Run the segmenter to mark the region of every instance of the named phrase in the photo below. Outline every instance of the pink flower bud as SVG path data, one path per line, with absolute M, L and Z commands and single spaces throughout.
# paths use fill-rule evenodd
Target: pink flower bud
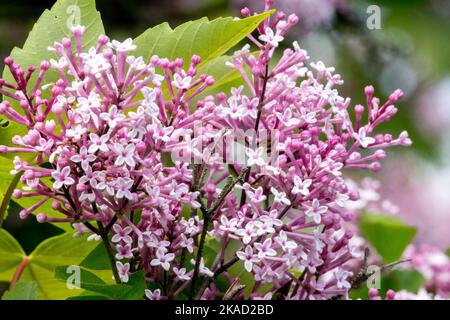
M 395 291 L 394 291 L 390 289 L 386 292 L 386 299 L 389 300 L 394 300 L 394 299 L 396 295 Z
M 19 214 L 20 219 L 24 220 L 25 219 L 29 217 L 30 213 L 29 211 L 28 213 L 28 211 L 24 209 L 25 210 L 21 210 Z
M 5 58 L 4 61 L 5 65 L 7 65 L 11 67 L 13 65 L 14 61 L 12 57 L 10 56 L 9 56 Z
M 22 197 L 23 193 L 20 189 L 15 189 L 13 192 L 13 197 L 17 199 L 20 199 Z
M 193 55 L 191 59 L 191 63 L 194 65 L 198 65 L 201 61 L 201 57 L 197 55 Z
M 40 223 L 45 223 L 47 221 L 48 217 L 43 213 L 39 213 L 36 217 L 36 220 Z

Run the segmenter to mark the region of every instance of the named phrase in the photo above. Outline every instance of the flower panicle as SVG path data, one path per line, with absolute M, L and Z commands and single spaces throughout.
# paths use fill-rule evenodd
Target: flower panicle
M 263 22 L 257 29 L 259 36 L 247 36 L 258 49 L 258 53 L 251 53 L 249 44 L 236 52 L 227 64 L 240 74 L 243 85 L 228 92 L 206 96 L 206 90 L 215 84 L 212 76 L 197 73 L 201 58 L 194 55 L 189 62 L 155 56 L 148 60 L 131 55 L 137 49 L 131 38 L 121 42 L 100 36 L 96 46 L 84 51 L 82 39 L 85 28 L 73 27 L 73 36 L 56 43 L 50 49 L 60 58 L 41 63 L 35 87 L 27 88 L 35 68 L 26 73 L 10 58 L 6 58 L 15 84 L 0 79 L 0 91 L 8 99 L 0 104 L 0 113 L 25 128 L 25 134 L 14 136 L 10 146 L 0 146 L 0 153 L 15 154 L 13 174 L 21 172 L 22 187 L 14 191 L 15 198 L 36 197 L 39 201 L 19 214 L 23 219 L 36 212 L 39 222 L 71 223 L 77 237 L 89 233 L 89 240 L 105 239 L 105 235 L 93 226 L 94 221 L 109 234 L 114 253 L 116 274 L 124 283 L 135 270 L 145 270 L 146 280 L 161 287 L 145 294 L 150 299 L 169 299 L 189 291 L 192 297 L 210 299 L 226 295 L 215 286 L 214 279 L 224 272 L 231 287 L 240 288 L 240 279 L 228 270 L 239 260 L 255 281 L 249 297 L 253 299 L 270 299 L 281 295 L 285 299 L 327 299 L 337 295 L 347 297 L 351 286 L 351 262 L 362 258 L 362 249 L 357 237 L 346 226 L 355 219 L 346 207 L 346 203 L 358 200 L 358 192 L 353 192 L 346 181 L 344 169 L 380 170 L 385 148 L 399 145 L 407 146 L 412 143 L 405 131 L 396 139 L 388 134 L 374 133 L 379 125 L 389 120 L 398 111 L 394 105 L 403 94 L 396 90 L 383 105 L 374 95 L 373 86 L 365 87 L 366 105 L 355 105 L 352 115 L 350 99 L 341 97 L 336 88 L 344 82 L 332 67 L 327 67 L 321 62 L 307 63 L 308 55 L 297 43 L 283 51 L 278 63 L 272 63 L 274 53 L 290 28 L 298 22 L 297 16 L 278 13 Z M 206 259 L 203 251 L 206 241 L 218 241 L 220 248 L 215 260 Z M 58 74 L 58 80 L 50 85 L 40 85 L 49 70 Z M 53 213 L 38 212 L 46 202 L 52 202 Z M 241 150 L 243 161 L 233 158 L 236 150 Z M 243 9 L 243 16 L 253 15 L 248 9 Z M 269 10 L 273 1 L 266 1 L 265 10 Z M 241 246 L 236 250 L 231 247 L 235 242 Z M 231 249 L 235 254 L 227 261 Z

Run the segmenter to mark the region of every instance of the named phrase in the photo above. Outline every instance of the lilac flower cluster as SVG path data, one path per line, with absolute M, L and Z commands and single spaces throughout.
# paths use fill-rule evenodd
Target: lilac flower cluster
M 403 270 L 414 270 L 420 273 L 425 279 L 425 283 L 416 293 L 405 290 L 401 290 L 396 292 L 389 290 L 386 295 L 386 300 L 441 300 L 450 298 L 450 258 L 440 249 L 431 245 L 422 239 L 416 237 L 414 243 L 409 245 L 403 253 L 401 263 L 397 267 Z M 348 211 L 353 217 L 354 222 L 347 223 L 346 228 L 354 232 L 353 243 L 361 248 L 371 248 L 371 254 L 368 258 L 367 262 L 371 265 L 383 265 L 382 260 L 376 253 L 375 249 L 371 247 L 370 243 L 360 236 L 359 226 L 355 223 L 363 210 L 367 212 L 383 212 L 395 216 L 401 213 L 399 207 L 389 201 L 382 198 L 380 194 L 380 182 L 366 177 L 359 186 L 351 180 L 347 180 L 347 184 L 352 192 L 358 191 L 360 198 L 356 201 L 347 202 L 345 206 Z M 376 289 L 373 288 L 369 290 L 369 298 L 376 300 L 381 299 Z M 354 271 L 360 269 L 361 261 L 352 261 Z
M 321 62 L 307 64 L 308 54 L 295 43 L 292 49 L 286 49 L 277 63 L 271 64 L 274 54 L 287 32 L 299 19 L 280 13 L 264 21 L 257 29 L 259 36 L 247 35 L 260 52 L 252 55 L 249 44 L 235 53 L 228 65 L 240 72 L 245 86 L 199 100 L 194 100 L 215 81 L 210 76 L 196 73 L 201 58 L 194 55 L 188 64 L 179 58 L 173 61 L 155 56 L 148 61 L 130 54 L 136 47 L 130 39 L 120 43 L 101 35 L 96 46 L 83 53 L 82 44 L 83 27 L 74 27 L 72 39 L 64 39 L 50 48 L 60 57 L 58 61 L 42 62 L 33 89 L 27 86 L 34 71 L 33 66 L 26 72 L 9 57 L 5 61 L 16 83 L 0 81 L 0 93 L 17 103 L 18 108 L 6 100 L 0 104 L 0 113 L 29 129 L 25 135 L 13 137 L 13 147 L 0 146 L 0 153 L 25 153 L 31 164 L 16 155 L 14 173 L 23 172 L 21 180 L 25 187 L 14 192 L 15 198 L 40 196 L 41 200 L 20 214 L 23 219 L 36 212 L 46 201 L 53 201 L 52 208 L 65 216 L 56 218 L 43 213 L 37 213 L 38 222 L 71 222 L 78 236 L 89 232 L 91 238 L 102 239 L 111 252 L 112 268 L 116 282 L 127 282 L 130 275 L 139 270 L 145 271 L 147 281 L 159 287 L 145 294 L 150 299 L 172 299 L 184 294 L 196 299 L 244 298 L 240 277 L 229 270 L 239 262 L 254 279 L 246 299 L 268 299 L 280 296 L 285 299 L 326 299 L 337 296 L 347 297 L 353 275 L 346 263 L 361 256 L 352 234 L 343 224 L 353 217 L 344 207 L 346 202 L 358 200 L 358 194 L 349 190 L 343 175 L 345 169 L 379 170 L 387 147 L 412 144 L 405 131 L 397 139 L 388 134 L 374 133 L 377 126 L 389 120 L 398 111 L 394 104 L 403 94 L 397 89 L 383 104 L 375 97 L 373 86 L 366 87 L 366 106 L 358 104 L 352 109 L 350 99 L 341 97 L 335 87 L 343 83 L 342 77 Z M 227 154 L 213 154 L 209 147 L 228 134 L 248 131 L 254 134 L 242 136 L 246 155 L 246 163 L 226 162 Z M 215 259 L 207 259 L 204 253 L 207 242 L 219 242 L 220 248 Z M 50 67 L 58 72 L 59 80 L 48 86 L 39 85 Z M 224 278 L 230 290 L 219 289 L 216 279 Z M 243 16 L 251 16 L 250 10 L 242 9 Z M 271 1 L 266 1 L 265 11 L 269 10 Z M 172 155 L 173 162 L 167 160 L 167 155 Z
M 442 251 L 432 246 L 425 244 L 418 245 L 410 245 L 403 254 L 404 258 L 411 261 L 406 265 L 404 267 L 413 269 L 418 271 L 425 277 L 426 281 L 424 288 L 423 288 L 428 294 L 433 293 L 441 299 L 450 299 L 450 258 Z

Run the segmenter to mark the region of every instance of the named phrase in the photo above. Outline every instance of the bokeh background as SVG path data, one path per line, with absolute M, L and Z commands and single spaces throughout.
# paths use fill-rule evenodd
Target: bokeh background
M 341 90 L 342 95 L 352 97 L 354 103 L 364 103 L 363 89 L 366 84 L 374 84 L 381 99 L 398 87 L 407 92 L 399 107 L 399 113 L 389 125 L 389 130 L 395 135 L 406 128 L 414 142 L 411 148 L 394 150 L 387 159 L 381 175 L 381 195 L 389 201 L 386 210 L 399 215 L 410 224 L 418 226 L 420 232 L 414 241 L 428 243 L 443 249 L 450 247 L 450 45 L 449 37 L 450 25 L 450 0 L 387 0 L 383 1 L 343 0 L 275 0 L 275 7 L 290 13 L 296 13 L 300 18 L 300 23 L 291 34 L 290 41 L 297 40 L 301 46 L 309 51 L 312 61 L 322 60 L 326 65 L 333 65 L 346 81 Z M 101 13 L 108 36 L 119 39 L 137 36 L 147 28 L 168 20 L 173 28 L 185 21 L 207 16 L 211 18 L 230 15 L 239 16 L 240 7 L 247 6 L 255 8 L 263 6 L 262 0 L 97 0 L 97 8 Z M 21 46 L 33 24 L 45 8 L 51 7 L 54 1 L 21 0 L 17 1 L 0 1 L 0 56 L 2 61 L 14 46 Z M 38 228 L 34 219 L 19 221 L 16 214 L 9 214 L 5 227 L 19 240 L 27 251 L 31 251 L 35 245 L 45 238 L 58 233 L 58 229 L 50 225 Z M 365 25 L 369 15 L 366 9 L 371 5 L 378 5 L 381 9 L 381 29 L 371 30 Z M 10 209 L 10 213 L 15 211 L 14 204 Z

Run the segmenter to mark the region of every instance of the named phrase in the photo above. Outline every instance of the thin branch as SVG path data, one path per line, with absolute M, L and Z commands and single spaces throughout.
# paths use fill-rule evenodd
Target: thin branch
M 257 108 L 258 110 L 257 117 L 255 122 L 254 133 L 251 147 L 252 147 L 256 144 L 257 140 L 260 121 L 262 112 L 262 108 L 264 103 L 265 94 L 269 77 L 269 65 L 267 62 L 265 69 L 265 74 L 263 80 L 263 85 L 261 94 L 259 98 L 259 103 Z M 240 204 L 241 208 L 245 203 L 246 199 L 246 195 L 245 190 L 242 190 Z M 246 174 L 244 179 L 244 183 L 247 183 L 249 180 L 251 171 L 251 167 L 247 167 L 248 170 Z
M 195 288 L 196 282 L 199 276 L 199 270 L 202 257 L 204 244 L 206 239 L 206 235 L 208 230 L 211 219 L 224 202 L 227 196 L 233 189 L 235 185 L 239 182 L 241 182 L 244 176 L 248 172 L 246 167 L 239 176 L 235 179 L 229 178 L 228 182 L 215 202 L 214 202 L 209 210 L 206 209 L 202 203 L 200 208 L 203 213 L 203 225 L 199 243 L 197 253 L 194 270 L 193 276 L 191 281 L 191 285 L 190 298 L 192 299 L 195 294 Z M 203 286 L 199 287 L 203 289 Z
M 98 227 L 100 232 L 99 232 L 107 252 L 108 257 L 116 283 L 120 285 L 121 281 L 117 267 L 112 247 L 108 237 L 108 233 L 101 222 L 99 220 L 98 223 Z

